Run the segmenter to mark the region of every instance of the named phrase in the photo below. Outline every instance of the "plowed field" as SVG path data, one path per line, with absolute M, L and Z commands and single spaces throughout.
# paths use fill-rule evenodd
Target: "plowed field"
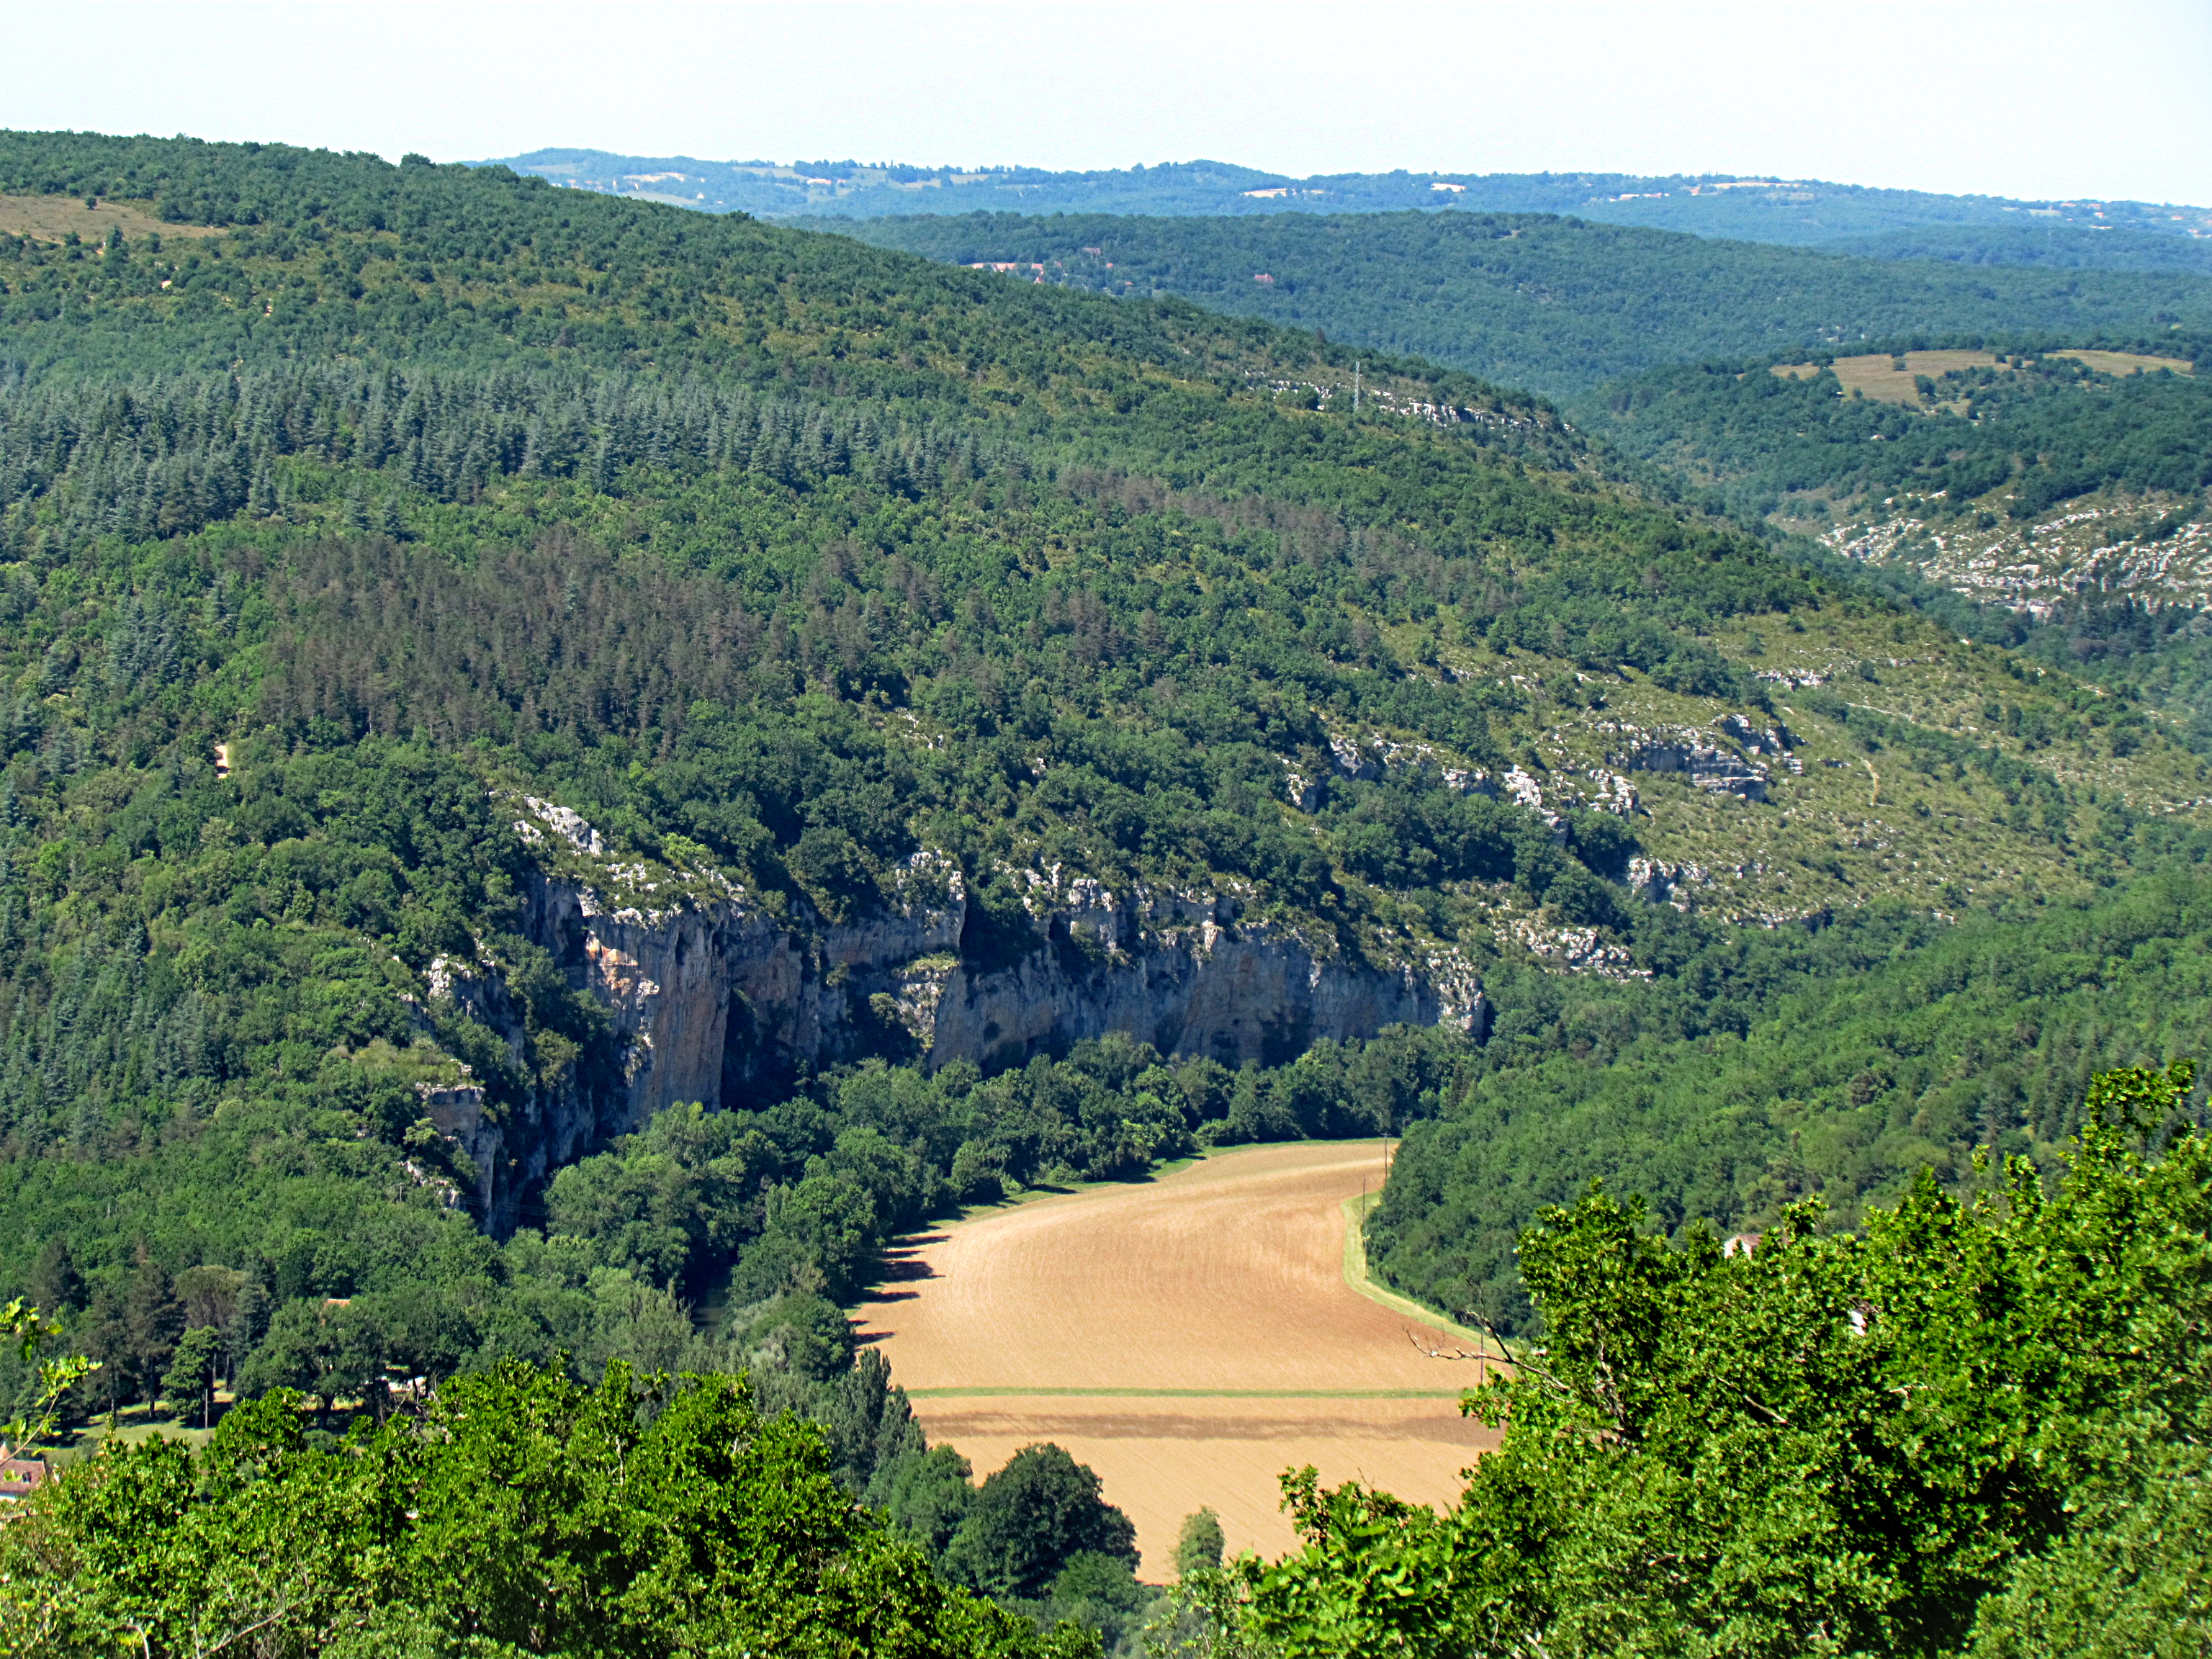
M 1259 1147 L 1222 1154 L 1146 1184 L 1108 1187 L 993 1212 L 908 1242 L 886 1291 L 858 1310 L 866 1340 L 879 1341 L 933 1442 L 955 1444 L 983 1474 L 1026 1444 L 1052 1440 L 1099 1472 L 1108 1497 L 1135 1521 L 1147 1580 L 1171 1578 L 1173 1544 L 1183 1516 L 1206 1504 L 1220 1513 L 1230 1546 L 1276 1556 L 1295 1546 L 1275 1477 L 1309 1462 L 1331 1484 L 1355 1477 L 1419 1502 L 1448 1504 L 1459 1492 L 1458 1473 L 1493 1436 L 1457 1414 L 1458 1391 L 1475 1382 L 1474 1367 L 1426 1358 L 1407 1338 L 1419 1323 L 1358 1293 L 1345 1279 L 1345 1203 L 1380 1176 L 1378 1146 L 1340 1141 Z

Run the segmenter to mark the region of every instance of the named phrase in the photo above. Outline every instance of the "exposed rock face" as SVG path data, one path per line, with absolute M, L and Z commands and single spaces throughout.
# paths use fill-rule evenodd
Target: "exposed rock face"
M 1735 748 L 1721 747 L 1703 741 L 1700 733 L 1684 730 L 1646 734 L 1625 758 L 1626 770 L 1686 774 L 1692 787 L 1712 793 L 1733 794 L 1751 801 L 1766 800 L 1771 769 L 1735 750 L 1778 757 L 1785 769 L 1801 773 L 1803 767 L 1787 753 L 1796 742 L 1784 725 L 1759 729 L 1745 716 L 1730 714 L 1716 722 L 1717 727 Z
M 1488 1011 L 1474 975 L 1455 957 L 1389 968 L 1346 962 L 1334 951 L 1264 920 L 1241 920 L 1237 896 L 1146 890 L 1118 896 L 1089 877 L 1061 879 L 1058 871 L 1030 872 L 1029 905 L 1041 946 L 1013 965 L 985 971 L 959 962 L 945 969 L 924 1025 L 918 1015 L 914 1028 L 933 1065 L 961 1057 L 991 1065 L 1080 1038 L 1121 1030 L 1170 1054 L 1206 1054 L 1231 1065 L 1287 1060 L 1317 1039 L 1370 1036 L 1388 1024 L 1448 1024 L 1486 1036 Z
M 1675 896 L 1677 888 L 1685 884 L 1705 884 L 1711 878 L 1705 867 L 1692 863 L 1670 864 L 1637 855 L 1628 862 L 1626 883 L 1632 893 L 1650 902 L 1666 902 L 1685 908 L 1684 902 Z
M 960 954 L 971 908 L 961 872 L 950 860 L 923 853 L 908 867 L 886 907 L 847 921 L 779 918 L 750 896 L 718 882 L 692 882 L 673 902 L 620 903 L 574 869 L 541 871 L 526 891 L 526 932 L 610 1013 L 619 1071 L 578 1067 L 497 1121 L 474 1085 L 438 1089 L 424 1099 L 435 1123 L 476 1163 L 477 1211 L 501 1233 L 532 1219 L 527 1200 L 559 1168 L 679 1101 L 744 1105 L 796 1069 L 857 1051 L 902 1047 L 932 1068 L 960 1058 L 994 1066 L 1109 1031 L 1122 1031 L 1172 1054 L 1208 1054 L 1229 1064 L 1288 1059 L 1317 1039 L 1367 1036 L 1390 1023 L 1446 1024 L 1486 1036 L 1490 1012 L 1474 971 L 1453 952 L 1389 967 L 1345 960 L 1334 947 L 1263 920 L 1243 918 L 1241 896 L 1146 890 L 1117 895 L 1093 878 L 1018 870 L 1031 933 L 984 963 Z M 520 1046 L 523 1018 L 496 967 L 441 961 L 431 972 L 430 991 Z M 539 842 L 596 854 L 598 837 L 532 801 Z
M 1923 519 L 1901 511 L 1881 520 L 1837 526 L 1820 538 L 1844 556 L 1869 562 L 1916 565 L 1927 578 L 1982 600 L 2047 620 L 2079 595 L 2126 596 L 2151 609 L 2177 605 L 2203 611 L 2212 600 L 2212 524 L 2191 516 L 2187 496 L 2075 501 L 2052 517 L 2023 526 L 2011 522 L 1984 529 L 1960 523 L 1938 531 Z

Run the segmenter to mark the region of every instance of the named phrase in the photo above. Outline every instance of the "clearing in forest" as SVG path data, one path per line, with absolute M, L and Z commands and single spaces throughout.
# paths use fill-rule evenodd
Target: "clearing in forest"
M 1845 396 L 1855 390 L 1869 398 L 1900 404 L 1917 404 L 1923 401 L 1916 384 L 1918 376 L 1937 379 L 1948 373 L 1969 368 L 1997 366 L 1998 359 L 1991 353 L 1976 349 L 1915 350 L 1903 355 L 1903 367 L 1888 353 L 1836 358 L 1832 366 Z M 2044 355 L 2078 361 L 2097 372 L 2118 376 L 2167 369 L 2180 374 L 2193 372 L 2189 360 L 2095 349 L 2064 349 Z M 1783 378 L 1811 379 L 1820 372 L 1820 364 L 1808 363 L 1774 365 L 1770 372 Z
M 104 241 L 112 228 L 119 228 L 126 239 L 137 240 L 155 234 L 166 237 L 204 237 L 223 234 L 216 228 L 167 223 L 155 216 L 149 204 L 112 202 L 103 199 L 88 208 L 82 198 L 60 195 L 19 196 L 0 195 L 0 233 L 58 244 L 74 231 L 84 243 L 97 245 Z
M 1836 358 L 1832 365 L 1845 396 L 1855 390 L 1869 398 L 1907 404 L 1921 401 L 1915 379 L 1923 375 L 1936 380 L 1947 374 L 1966 368 L 1995 366 L 1998 361 L 1994 354 L 1978 350 L 1917 350 L 1903 354 L 1904 368 L 1897 367 L 1897 359 L 1887 353 Z M 1819 364 L 1775 365 L 1771 372 L 1785 378 L 1810 378 L 1820 372 Z
M 2070 349 L 2053 352 L 2049 356 L 2074 359 L 2099 372 L 2118 376 L 2169 370 L 2178 374 L 2193 374 L 2193 365 L 2189 360 L 2133 353 L 2087 349 Z
M 1382 1146 L 1368 1141 L 1275 1145 L 1218 1154 L 1147 1182 L 1109 1186 L 997 1209 L 906 1242 L 885 1290 L 858 1311 L 866 1340 L 879 1342 L 933 1442 L 953 1443 L 982 1476 L 1024 1445 L 1051 1440 L 1100 1473 L 1107 1498 L 1131 1515 L 1149 1580 L 1171 1577 L 1173 1544 L 1182 1516 L 1206 1504 L 1220 1513 L 1230 1547 L 1279 1555 L 1297 1542 L 1279 1505 L 1279 1474 L 1310 1462 L 1329 1485 L 1356 1478 L 1414 1501 L 1449 1505 L 1462 1488 L 1458 1472 L 1497 1437 L 1458 1413 L 1459 1393 L 1477 1382 L 1477 1365 L 1430 1359 L 1407 1337 L 1456 1347 L 1442 1321 L 1419 1321 L 1363 1294 L 1347 1280 L 1345 1204 L 1380 1183 Z

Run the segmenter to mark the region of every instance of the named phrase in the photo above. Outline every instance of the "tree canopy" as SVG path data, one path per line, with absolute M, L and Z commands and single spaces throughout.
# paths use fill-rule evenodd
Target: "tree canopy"
M 460 1382 L 334 1450 L 308 1446 L 290 1397 L 280 1392 L 230 1411 L 203 1453 L 158 1437 L 80 1466 L 27 1516 L 0 1529 L 0 1612 L 27 1650 L 199 1654 L 246 1642 L 251 1651 L 353 1655 L 654 1655 L 757 1651 L 822 1655 L 1079 1655 L 1089 1643 L 1072 1630 L 1040 1638 L 1029 1623 L 941 1584 L 919 1549 L 887 1531 L 834 1482 L 820 1431 L 756 1413 L 744 1386 L 728 1376 L 638 1381 L 617 1366 L 596 1390 L 513 1364 Z

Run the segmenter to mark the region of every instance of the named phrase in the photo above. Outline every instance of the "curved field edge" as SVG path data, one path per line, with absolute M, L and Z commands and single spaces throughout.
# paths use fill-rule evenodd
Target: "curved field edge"
M 1370 1275 L 1364 1237 L 1364 1219 L 1381 1201 L 1382 1193 L 1379 1190 L 1343 1200 L 1339 1206 L 1344 1223 L 1343 1279 L 1349 1288 L 1382 1306 L 1438 1328 L 1459 1341 L 1479 1344 L 1495 1341 L 1435 1310 L 1381 1285 Z

